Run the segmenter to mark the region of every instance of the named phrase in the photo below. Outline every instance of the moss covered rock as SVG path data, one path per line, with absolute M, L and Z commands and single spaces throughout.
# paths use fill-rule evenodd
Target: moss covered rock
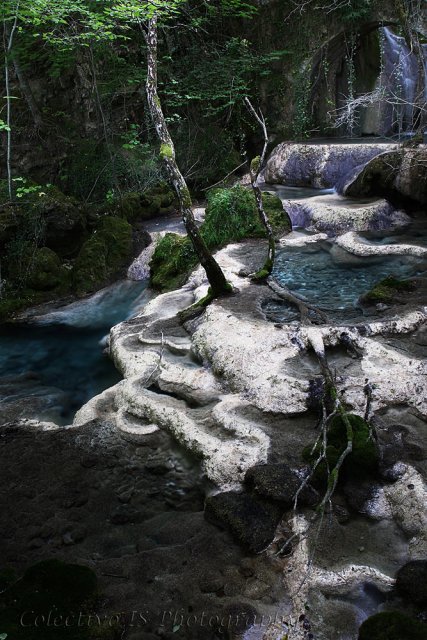
M 427 608 L 427 559 L 423 559 L 409 562 L 399 569 L 396 578 L 396 589 L 400 596 L 410 603 L 412 603 L 419 607 Z
M 359 630 L 358 640 L 424 640 L 427 636 L 427 625 L 397 611 L 392 611 L 388 612 L 382 612 L 369 617 L 361 626 Z
M 259 219 L 254 198 L 253 192 L 238 185 L 229 189 L 217 189 L 209 194 L 205 220 L 201 228 L 202 233 L 209 247 L 217 247 L 246 238 L 255 237 L 265 237 L 265 230 Z M 272 225 L 275 234 L 280 235 L 291 230 L 291 224 L 288 215 L 284 210 L 280 199 L 275 195 L 264 193 L 263 198 L 264 207 Z
M 179 235 L 174 233 L 167 233 L 157 244 L 152 258 L 150 264 L 151 280 L 151 284 L 154 288 L 162 291 L 171 290 L 179 287 L 184 283 L 189 271 L 197 265 L 197 257 L 193 249 L 190 241 L 188 237 Z
M 53 250 L 62 257 L 70 257 L 76 254 L 83 240 L 86 227 L 87 211 L 85 205 L 64 194 L 57 188 L 52 185 L 33 195 L 32 200 L 32 207 L 39 216 L 45 230 L 44 235 L 45 245 Z
M 60 258 L 56 253 L 47 247 L 44 247 L 37 250 L 32 261 L 31 268 L 28 276 L 27 283 L 30 288 L 37 290 L 48 290 L 53 289 L 60 284 L 62 275 L 62 267 Z
M 359 197 L 382 196 L 398 202 L 408 200 L 423 204 L 427 203 L 427 174 L 426 151 L 422 148 L 404 148 L 399 150 L 383 153 L 369 161 L 352 179 L 344 188 L 344 195 L 351 197 Z
M 414 290 L 416 285 L 413 281 L 402 280 L 390 275 L 379 282 L 369 291 L 360 298 L 361 302 L 367 304 L 386 303 L 397 302 L 401 297 L 402 293 Z
M 174 211 L 176 202 L 176 195 L 165 182 L 158 185 L 147 190 L 140 196 L 141 208 L 141 215 L 142 219 L 148 219 L 160 215 L 166 215 Z
M 277 526 L 283 514 L 283 507 L 270 503 L 264 498 L 259 498 L 246 493 L 224 492 L 207 498 L 205 505 L 205 516 L 209 521 L 228 529 L 240 544 L 253 553 L 260 553 L 273 540 Z
M 126 220 L 110 216 L 102 219 L 97 228 L 83 245 L 76 260 L 73 275 L 73 285 L 78 294 L 82 294 L 93 291 L 107 284 L 114 278 L 119 276 L 128 265 L 132 256 L 132 227 Z

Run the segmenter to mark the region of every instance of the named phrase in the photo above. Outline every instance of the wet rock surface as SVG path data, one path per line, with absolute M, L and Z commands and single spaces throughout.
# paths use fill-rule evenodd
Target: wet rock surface
M 205 516 L 208 521 L 227 527 L 238 541 L 252 553 L 258 553 L 264 550 L 273 540 L 277 526 L 283 513 L 283 508 L 279 505 L 263 500 L 256 496 L 245 493 L 224 492 L 207 498 L 205 506 Z
M 273 565 L 260 558 L 249 558 L 232 540 L 229 534 L 208 523 L 203 515 L 203 492 L 198 470 L 162 431 L 147 436 L 143 445 L 134 445 L 124 441 L 108 422 L 93 421 L 82 427 L 45 432 L 36 427 L 11 424 L 0 429 L 1 478 L 0 509 L 7 525 L 0 544 L 3 566 L 12 568 L 17 578 L 31 565 L 43 559 L 55 558 L 88 566 L 96 573 L 103 599 L 99 614 L 122 612 L 122 624 L 129 638 L 132 633 L 145 640 L 152 637 L 185 638 L 215 638 L 215 615 L 222 616 L 226 607 L 244 606 L 266 613 L 285 606 L 279 577 Z M 162 473 L 153 472 L 152 460 L 164 465 Z M 256 590 L 251 586 L 255 576 L 265 588 Z M 189 626 L 185 622 L 191 614 Z

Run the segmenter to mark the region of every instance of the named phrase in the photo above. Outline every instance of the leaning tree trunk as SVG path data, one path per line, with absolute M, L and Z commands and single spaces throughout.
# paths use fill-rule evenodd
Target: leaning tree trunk
M 250 172 L 251 184 L 254 195 L 259 218 L 265 229 L 268 240 L 268 255 L 263 267 L 252 277 L 256 280 L 262 280 L 268 277 L 271 273 L 274 265 L 275 253 L 275 240 L 273 230 L 267 214 L 264 208 L 261 190 L 258 185 L 258 179 L 264 165 L 268 143 L 268 138 L 265 120 L 261 111 L 259 116 L 246 96 L 245 101 L 248 108 L 260 125 L 263 133 L 264 144 L 261 156 L 253 159 L 250 165 Z
M 181 215 L 188 235 L 201 264 L 205 270 L 210 286 L 210 297 L 218 297 L 231 292 L 231 286 L 227 281 L 220 267 L 210 252 L 196 225 L 191 206 L 192 205 L 190 193 L 185 180 L 176 162 L 174 145 L 165 120 L 157 90 L 157 16 L 149 19 L 145 35 L 147 46 L 147 73 L 146 92 L 150 113 L 161 145 L 160 154 L 166 166 L 170 179 L 179 199 Z

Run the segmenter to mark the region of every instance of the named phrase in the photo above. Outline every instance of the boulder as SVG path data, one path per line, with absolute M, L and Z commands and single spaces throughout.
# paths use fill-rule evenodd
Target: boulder
M 56 253 L 47 247 L 44 247 L 37 250 L 34 255 L 28 277 L 27 283 L 30 288 L 37 290 L 50 290 L 55 288 L 61 283 L 62 277 L 62 267 L 60 259 Z
M 97 228 L 88 240 L 83 244 L 75 263 L 73 275 L 73 283 L 76 290 L 80 294 L 93 291 L 107 284 L 114 278 L 122 274 L 131 261 L 133 246 L 132 227 L 125 219 L 108 216 L 103 218 Z
M 62 257 L 69 257 L 75 255 L 81 244 L 84 236 L 86 225 L 86 212 L 85 207 L 74 199 L 65 195 L 55 187 L 51 186 L 41 195 L 37 195 L 37 198 L 32 205 L 32 215 L 39 215 L 45 228 L 45 245 L 57 253 Z
M 364 166 L 359 168 L 344 183 L 342 190 L 344 195 L 352 197 L 366 197 L 379 196 L 386 197 L 393 201 L 411 201 L 421 204 L 427 203 L 427 147 L 423 145 L 417 148 L 408 148 L 390 151 L 381 154 L 374 158 Z
M 207 520 L 222 527 L 229 529 L 235 539 L 252 553 L 258 553 L 264 550 L 273 540 L 275 532 L 283 513 L 282 508 L 263 499 L 244 493 L 238 493 L 230 491 L 208 497 L 205 504 L 205 516 Z
M 258 465 L 249 469 L 246 474 L 245 479 L 246 484 L 255 491 L 258 495 L 281 502 L 287 508 L 293 506 L 295 495 L 302 484 L 304 479 L 304 474 L 284 463 Z M 298 503 L 302 506 L 315 506 L 319 500 L 319 496 L 317 491 L 308 484 L 299 494 Z
M 333 188 L 342 177 L 352 174 L 355 168 L 365 164 L 377 155 L 396 147 L 387 143 L 375 144 L 305 144 L 283 143 L 275 148 L 269 158 L 264 173 L 264 180 L 268 183 L 278 183 L 291 186 L 312 187 L 321 189 L 326 188 Z
M 424 640 L 427 632 L 427 625 L 424 624 L 398 611 L 386 611 L 374 615 L 368 618 L 361 626 L 359 630 L 358 640 Z

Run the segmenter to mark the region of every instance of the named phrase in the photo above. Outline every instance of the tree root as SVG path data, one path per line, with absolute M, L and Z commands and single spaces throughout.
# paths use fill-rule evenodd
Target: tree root
M 282 299 L 296 306 L 299 310 L 302 324 L 310 325 L 313 324 L 323 324 L 328 322 L 328 317 L 326 313 L 310 303 L 300 298 L 278 283 L 271 277 L 266 281 L 271 290 Z M 310 318 L 310 313 L 314 318 Z

